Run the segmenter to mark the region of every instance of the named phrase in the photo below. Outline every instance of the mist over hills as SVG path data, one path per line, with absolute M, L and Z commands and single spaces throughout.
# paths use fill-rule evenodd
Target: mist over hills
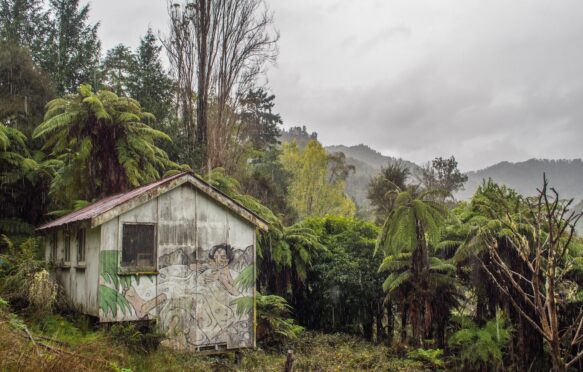
M 367 197 L 367 189 L 371 178 L 375 176 L 380 172 L 381 168 L 399 161 L 408 167 L 413 174 L 417 174 L 420 168 L 415 163 L 405 160 L 383 155 L 379 152 L 366 145 L 361 144 L 353 146 L 336 145 L 324 147 L 329 153 L 342 152 L 346 155 L 346 162 L 355 166 L 355 172 L 350 174 L 346 182 L 346 193 L 353 198 L 362 210 L 367 210 L 371 207 Z
M 536 193 L 536 188 L 542 186 L 543 172 L 549 181 L 549 185 L 557 190 L 562 198 L 573 198 L 578 202 L 583 200 L 583 163 L 582 159 L 564 160 L 531 159 L 526 161 L 514 163 L 508 162 L 502 162 L 477 171 L 466 172 L 468 179 L 463 190 L 455 194 L 456 200 L 469 200 L 484 180 L 490 178 L 497 183 L 506 185 L 524 195 L 532 195 Z M 344 152 L 347 158 L 347 162 L 354 165 L 356 169 L 355 173 L 350 175 L 347 181 L 347 193 L 357 201 L 362 207 L 368 207 L 368 202 L 366 198 L 367 188 L 370 178 L 378 174 L 381 167 L 401 160 L 411 171 L 413 175 L 413 182 L 416 182 L 415 175 L 420 173 L 420 166 L 412 162 L 383 155 L 366 145 L 349 146 L 337 145 L 325 147 L 330 152 Z
M 458 192 L 455 198 L 462 199 L 467 199 L 471 198 L 477 188 L 482 182 L 483 179 L 491 178 L 496 182 L 500 184 L 504 184 L 520 193 L 524 195 L 532 195 L 536 193 L 536 188 L 542 186 L 543 176 L 544 172 L 549 180 L 549 185 L 557 190 L 562 198 L 575 198 L 577 201 L 583 199 L 583 163 L 582 159 L 565 160 L 531 159 L 526 161 L 514 163 L 508 162 L 502 162 L 480 170 L 466 173 L 468 177 L 468 181 L 465 185 L 465 190 Z
M 583 211 L 583 161 L 579 159 L 566 160 L 532 159 L 522 162 L 501 162 L 480 170 L 467 172 L 468 179 L 463 190 L 455 194 L 457 200 L 469 200 L 484 180 L 490 178 L 497 183 L 506 185 L 524 195 L 532 195 L 536 193 L 536 188 L 542 186 L 543 173 L 545 173 L 549 181 L 549 185 L 557 190 L 562 198 L 574 198 L 579 208 Z M 384 155 L 368 146 L 363 144 L 353 146 L 337 145 L 324 147 L 329 153 L 341 152 L 345 154 L 347 163 L 355 166 L 355 172 L 350 174 L 346 183 L 346 191 L 364 211 L 368 210 L 370 205 L 366 196 L 369 182 L 371 178 L 377 175 L 382 167 L 399 161 L 408 166 L 412 174 L 412 182 L 417 182 L 416 175 L 420 173 L 420 166 L 410 161 Z M 296 127 L 283 132 L 280 141 L 287 141 L 296 140 L 301 148 L 311 139 L 317 140 L 317 132 L 309 133 L 305 127 Z
M 412 162 L 398 158 L 383 155 L 379 152 L 364 144 L 361 144 L 353 146 L 338 145 L 326 146 L 326 150 L 329 152 L 342 152 L 349 158 L 365 163 L 370 166 L 379 169 L 383 166 L 386 166 L 394 162 L 400 161 L 408 167 L 412 172 L 416 172 L 419 170 L 419 166 Z

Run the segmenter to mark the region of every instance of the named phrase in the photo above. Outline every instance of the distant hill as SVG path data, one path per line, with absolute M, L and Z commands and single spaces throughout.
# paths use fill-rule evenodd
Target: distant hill
M 465 190 L 461 191 L 456 194 L 456 199 L 470 199 L 483 179 L 490 178 L 499 184 L 504 184 L 520 193 L 524 195 L 532 195 L 536 193 L 536 188 L 542 186 L 543 173 L 546 173 L 550 186 L 555 188 L 559 193 L 562 198 L 574 198 L 578 201 L 583 199 L 583 163 L 581 159 L 567 160 L 530 159 L 524 162 L 513 163 L 509 162 L 502 162 L 480 170 L 466 173 L 468 177 L 468 181 L 465 186 Z
M 480 170 L 467 172 L 468 180 L 464 189 L 454 196 L 459 200 L 466 200 L 471 198 L 484 179 L 490 178 L 496 182 L 507 186 L 524 195 L 535 195 L 537 187 L 541 186 L 544 172 L 547 176 L 550 186 L 557 190 L 562 198 L 574 198 L 577 203 L 582 203 L 578 206 L 583 210 L 583 163 L 582 159 L 564 160 L 531 159 L 526 161 L 514 163 L 508 162 L 502 162 Z M 416 182 L 415 175 L 420 172 L 420 167 L 412 162 L 383 155 L 377 151 L 365 145 L 350 146 L 339 145 L 326 147 L 328 152 L 344 152 L 347 158 L 347 162 L 355 166 L 356 172 L 350 175 L 347 181 L 347 193 L 366 211 L 370 206 L 366 197 L 368 184 L 371 178 L 378 174 L 381 167 L 400 160 L 409 167 L 413 175 L 412 181 Z M 583 220 L 580 227 L 583 231 Z
M 419 171 L 419 166 L 412 162 L 384 155 L 366 145 L 361 144 L 354 146 L 347 146 L 341 145 L 331 146 L 327 146 L 326 149 L 329 153 L 338 152 L 343 152 L 346 156 L 347 163 L 355 166 L 355 172 L 350 175 L 347 180 L 346 189 L 347 194 L 354 199 L 361 210 L 365 211 L 369 209 L 370 205 L 367 196 L 367 190 L 370 179 L 378 174 L 381 168 L 400 160 L 415 174 Z
M 304 148 L 310 140 L 317 140 L 318 135 L 317 132 L 313 132 L 309 133 L 307 130 L 306 126 L 295 126 L 297 127 L 292 127 L 288 129 L 283 129 L 280 134 L 279 141 L 284 142 L 291 142 L 295 140 L 299 147 Z
M 541 187 L 543 174 L 545 172 L 551 186 L 557 190 L 562 198 L 574 198 L 579 208 L 583 211 L 583 163 L 582 159 L 564 160 L 532 159 L 526 161 L 514 163 L 508 162 L 501 162 L 483 169 L 466 173 L 468 179 L 464 189 L 454 196 L 459 200 L 469 200 L 484 180 L 490 178 L 500 184 L 504 184 L 524 195 L 535 195 L 537 187 Z M 356 171 L 347 178 L 346 191 L 358 204 L 362 213 L 366 215 L 371 206 L 366 198 L 368 185 L 371 178 L 377 175 L 382 167 L 400 160 L 410 169 L 413 176 L 411 182 L 417 182 L 416 175 L 420 173 L 420 167 L 412 162 L 384 155 L 364 144 L 353 146 L 337 145 L 325 147 L 329 153 L 338 152 L 343 152 L 346 157 L 347 163 L 355 166 Z M 308 132 L 305 127 L 293 127 L 282 132 L 280 141 L 290 141 L 295 139 L 301 148 L 311 139 L 317 140 L 317 132 Z M 583 221 L 581 221 L 580 228 L 583 233 Z
M 409 167 L 412 172 L 416 172 L 419 168 L 419 166 L 412 162 L 388 156 L 386 156 L 364 144 L 360 144 L 353 146 L 335 145 L 326 147 L 327 152 L 343 152 L 346 156 L 360 161 L 380 170 L 380 168 L 394 162 L 401 160 L 405 165 Z

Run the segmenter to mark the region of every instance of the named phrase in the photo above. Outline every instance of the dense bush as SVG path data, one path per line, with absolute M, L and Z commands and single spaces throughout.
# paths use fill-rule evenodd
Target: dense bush
M 6 249 L 5 254 L 0 255 L 0 294 L 12 304 L 16 309 L 23 309 L 27 308 L 32 311 L 50 311 L 55 303 L 56 297 L 56 286 L 48 276 L 46 271 L 47 265 L 41 258 L 39 238 L 29 238 L 16 247 L 9 239 L 5 238 Z
M 116 323 L 111 326 L 109 333 L 115 344 L 125 346 L 132 351 L 138 353 L 146 353 L 156 350 L 165 336 L 155 331 L 151 324 L 121 323 Z
M 497 315 L 497 317 L 488 321 L 481 327 L 469 319 L 463 317 L 459 319 L 460 324 L 460 328 L 450 337 L 449 342 L 450 347 L 456 352 L 455 357 L 459 359 L 464 366 L 473 370 L 483 367 L 487 367 L 498 370 L 504 370 L 502 363 L 505 350 L 511 338 L 512 329 L 503 315 Z

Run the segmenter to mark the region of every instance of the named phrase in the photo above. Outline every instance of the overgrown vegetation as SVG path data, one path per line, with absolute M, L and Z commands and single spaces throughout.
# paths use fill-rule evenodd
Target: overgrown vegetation
M 32 324 L 10 312 L 6 301 L 0 299 L 0 369 L 4 371 L 73 370 L 85 369 L 107 371 L 135 371 L 150 370 L 178 371 L 189 370 L 236 371 L 239 367 L 233 355 L 204 356 L 162 348 L 156 350 L 144 348 L 151 340 L 144 342 L 145 335 L 132 326 L 117 326 L 109 332 L 94 330 L 84 317 L 66 318 L 54 314 Z M 293 349 L 296 357 L 296 368 L 300 370 L 327 370 L 341 368 L 352 370 L 379 370 L 414 371 L 424 368 L 424 363 L 403 359 L 390 353 L 386 346 L 380 347 L 355 337 L 338 334 L 330 335 L 309 332 L 278 347 L 244 351 L 242 369 L 252 371 L 280 371 L 285 361 L 285 353 L 279 350 Z
M 356 170 L 341 152 L 327 154 L 316 135 L 299 126 L 289 131 L 298 139 L 279 143 L 281 127 L 285 120 L 276 111 L 276 96 L 260 81 L 265 67 L 277 57 L 277 35 L 271 14 L 262 0 L 206 0 L 169 6 L 169 32 L 160 43 L 149 28 L 135 51 L 122 44 L 102 53 L 97 24 L 88 23 L 90 8 L 76 0 L 0 0 L 0 297 L 0 370 L 173 370 L 196 369 L 229 370 L 237 368 L 233 355 L 205 357 L 158 347 L 163 335 L 128 324 L 99 330 L 88 319 L 78 320 L 56 284 L 33 230 L 37 225 L 99 199 L 184 171 L 194 171 L 215 187 L 261 216 L 269 225 L 269 232 L 258 236 L 256 267 L 241 274 L 236 284 L 247 289 L 255 284 L 258 296 L 237 299 L 237 311 L 248 311 L 256 304 L 258 349 L 245 351 L 244 370 L 281 370 L 288 348 L 295 352 L 296 370 L 404 370 L 435 369 L 553 371 L 583 370 L 583 243 L 574 231 L 582 210 L 563 198 L 541 174 L 541 188 L 526 198 L 505 186 L 486 180 L 469 201 L 457 202 L 451 194 L 462 189 L 467 177 L 460 173 L 455 158 L 437 158 L 419 169 L 410 169 L 405 162 L 387 164 L 359 194 L 367 194 L 372 211 L 346 196 L 345 187 Z M 170 72 L 163 69 L 163 52 L 170 59 Z M 116 267 L 103 267 L 104 272 L 115 272 Z

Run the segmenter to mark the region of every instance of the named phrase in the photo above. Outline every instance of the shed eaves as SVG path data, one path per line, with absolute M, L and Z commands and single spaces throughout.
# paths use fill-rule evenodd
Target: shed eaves
M 167 177 L 124 193 L 109 196 L 97 201 L 78 210 L 70 213 L 55 220 L 42 225 L 35 230 L 41 232 L 55 228 L 87 221 L 92 221 L 115 208 L 133 200 L 138 197 L 163 186 L 173 181 L 184 177 L 189 179 L 194 186 L 225 206 L 255 225 L 262 230 L 267 230 L 267 223 L 253 212 L 235 200 L 229 197 L 203 180 L 188 172 L 185 172 Z

